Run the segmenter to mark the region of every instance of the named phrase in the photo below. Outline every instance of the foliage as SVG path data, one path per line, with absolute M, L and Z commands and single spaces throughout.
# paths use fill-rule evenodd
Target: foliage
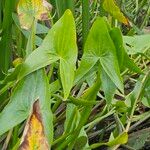
M 150 135 L 148 133 L 149 129 L 150 89 L 150 71 L 149 67 L 150 53 L 149 34 L 145 33 L 145 29 L 149 21 L 146 13 L 142 26 L 138 24 L 139 9 L 149 13 L 148 3 L 144 1 L 137 3 L 127 1 L 103 0 L 104 1 L 96 0 L 91 1 L 85 0 L 79 1 L 61 0 L 49 0 L 49 4 L 47 0 L 21 0 L 12 2 L 6 1 L 0 2 L 0 88 L 0 149 L 4 150 L 31 149 L 58 149 L 56 150 L 69 149 L 82 150 L 109 147 L 111 149 L 125 148 L 134 149 L 140 149 L 144 147 L 149 139 Z M 132 17 L 125 11 L 134 6 L 137 8 L 131 12 Z M 138 138 L 141 139 L 139 144 Z M 15 5 L 17 8 L 15 12 Z

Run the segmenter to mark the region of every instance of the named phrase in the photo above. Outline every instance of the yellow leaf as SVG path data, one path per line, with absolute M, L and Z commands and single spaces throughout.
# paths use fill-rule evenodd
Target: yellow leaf
M 19 0 L 18 7 L 17 5 L 17 10 L 19 17 L 20 23 L 22 28 L 27 29 L 31 28 L 31 26 L 33 22 L 34 19 L 43 20 L 48 20 L 49 16 L 49 12 L 52 8 L 51 4 L 50 4 L 45 0 Z
M 115 1 L 116 0 L 104 0 L 103 4 L 103 8 L 113 16 L 114 18 L 123 23 L 126 25 L 129 25 L 129 21 L 128 20 L 120 10 L 120 9 L 117 5 Z
M 15 68 L 23 62 L 23 59 L 21 58 L 17 58 L 13 61 L 13 65 Z
M 40 112 L 40 109 L 39 102 L 37 99 L 33 105 L 33 111 L 26 124 L 23 135 L 20 146 L 19 145 L 19 150 L 49 150 L 50 148 L 46 137 L 44 133 L 44 128 L 42 120 L 42 116 Z

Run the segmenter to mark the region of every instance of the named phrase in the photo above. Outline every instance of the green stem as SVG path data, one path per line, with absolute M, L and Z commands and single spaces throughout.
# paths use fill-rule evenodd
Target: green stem
M 90 13 L 89 4 L 90 6 L 89 0 L 82 0 L 82 30 L 83 44 L 84 45 L 88 35 L 90 23 Z
M 149 21 L 150 9 L 150 2 L 149 2 L 146 14 L 143 21 L 142 22 L 141 27 L 140 25 L 140 29 L 144 29 L 143 28 L 145 25 L 147 21 L 148 19 Z
M 137 97 L 133 104 L 131 111 L 129 120 L 126 127 L 126 132 L 128 132 L 131 124 L 135 109 L 136 109 L 136 105 L 137 103 L 140 99 L 145 85 L 149 77 L 150 72 L 148 72 L 145 76 L 142 81 L 142 86 L 138 93 L 137 92 Z
M 16 3 L 16 1 L 11 0 L 13 1 L 6 0 L 5 2 L 3 14 L 4 18 L 3 17 L 2 32 L 2 37 L 0 43 L 0 80 L 4 78 L 4 73 L 7 73 L 8 70 L 10 65 L 11 55 L 11 46 L 10 48 L 11 42 L 11 38 L 12 22 L 12 13 L 15 7 Z
M 62 16 L 65 10 L 65 4 L 64 0 L 55 0 L 56 7 L 58 16 L 58 19 Z
M 34 19 L 31 30 L 29 38 L 27 43 L 26 52 L 26 57 L 31 54 L 34 49 L 36 48 L 35 43 L 36 27 L 37 25 L 37 21 L 38 20 Z

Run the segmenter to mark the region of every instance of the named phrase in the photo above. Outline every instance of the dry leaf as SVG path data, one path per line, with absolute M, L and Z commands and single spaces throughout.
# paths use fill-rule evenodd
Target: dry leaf
M 32 24 L 34 19 L 43 20 L 48 20 L 49 16 L 49 12 L 51 11 L 52 7 L 51 3 L 50 5 L 46 0 L 19 0 L 19 1 L 18 5 L 17 10 L 19 17 L 20 23 L 22 28 L 27 29 L 31 28 Z
M 38 100 L 34 102 L 33 107 L 33 111 L 26 124 L 23 135 L 19 149 L 20 150 L 50 150 L 50 148 L 46 137 L 44 133 L 44 128 L 42 120 L 42 116 L 40 111 L 39 100 Z

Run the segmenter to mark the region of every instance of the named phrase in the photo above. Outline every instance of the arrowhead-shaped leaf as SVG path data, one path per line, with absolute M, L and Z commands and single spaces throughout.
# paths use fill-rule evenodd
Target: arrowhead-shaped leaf
M 10 96 L 10 101 L 6 106 L 2 112 L 0 114 L 0 135 L 1 135 L 11 129 L 15 126 L 24 121 L 31 113 L 32 107 L 34 102 L 38 99 L 39 99 L 39 104 L 42 116 L 43 123 L 44 129 L 44 133 L 47 138 L 49 143 L 52 142 L 53 136 L 53 117 L 50 108 L 49 97 L 50 99 L 49 92 L 49 87 L 47 78 L 44 71 L 42 70 L 38 70 L 38 71 L 30 75 L 29 75 L 19 82 L 12 94 L 11 98 Z
M 99 62 L 106 73 L 115 85 L 123 92 L 123 87 L 122 80 L 120 74 L 119 67 L 116 54 L 116 50 L 112 40 L 109 34 L 109 32 L 107 28 L 107 24 L 103 18 L 98 18 L 93 25 L 90 31 L 86 42 L 85 45 L 83 57 L 82 57 L 80 66 L 78 69 L 76 73 L 76 77 L 75 82 L 78 82 L 85 74 L 89 72 L 92 67 L 99 61 Z
M 66 99 L 68 96 L 71 89 L 73 85 L 74 76 L 74 72 L 76 68 L 77 53 L 76 36 L 75 24 L 73 16 L 70 10 L 66 10 L 66 11 L 63 16 L 59 19 L 49 31 L 47 35 L 43 41 L 42 45 L 35 50 L 27 57 L 25 61 L 21 66 L 17 67 L 15 71 L 10 75 L 8 75 L 4 81 L 6 83 L 16 79 L 16 76 L 18 76 L 17 79 L 19 80 L 31 73 L 37 70 L 55 62 L 59 60 L 60 60 L 60 75 L 62 84 L 64 91 L 64 98 Z
M 48 18 L 48 14 L 49 12 L 47 11 L 51 10 L 52 6 L 45 0 L 19 0 L 18 6 L 17 9 L 19 17 L 20 23 L 22 28 L 27 29 L 29 29 L 32 25 L 34 19 L 45 20 L 49 19 Z
M 64 14 L 52 28 L 48 33 L 48 34 L 45 38 L 41 46 L 31 53 L 27 58 L 23 64 L 22 67 L 21 71 L 18 77 L 18 79 L 20 79 L 25 76 L 32 72 L 48 65 L 58 60 L 60 60 L 60 75 L 62 84 L 64 91 L 64 98 L 66 99 L 68 96 L 73 84 L 74 76 L 74 72 L 76 67 L 75 65 L 77 57 L 77 53 L 76 36 L 75 24 L 73 16 L 70 10 L 67 10 Z

